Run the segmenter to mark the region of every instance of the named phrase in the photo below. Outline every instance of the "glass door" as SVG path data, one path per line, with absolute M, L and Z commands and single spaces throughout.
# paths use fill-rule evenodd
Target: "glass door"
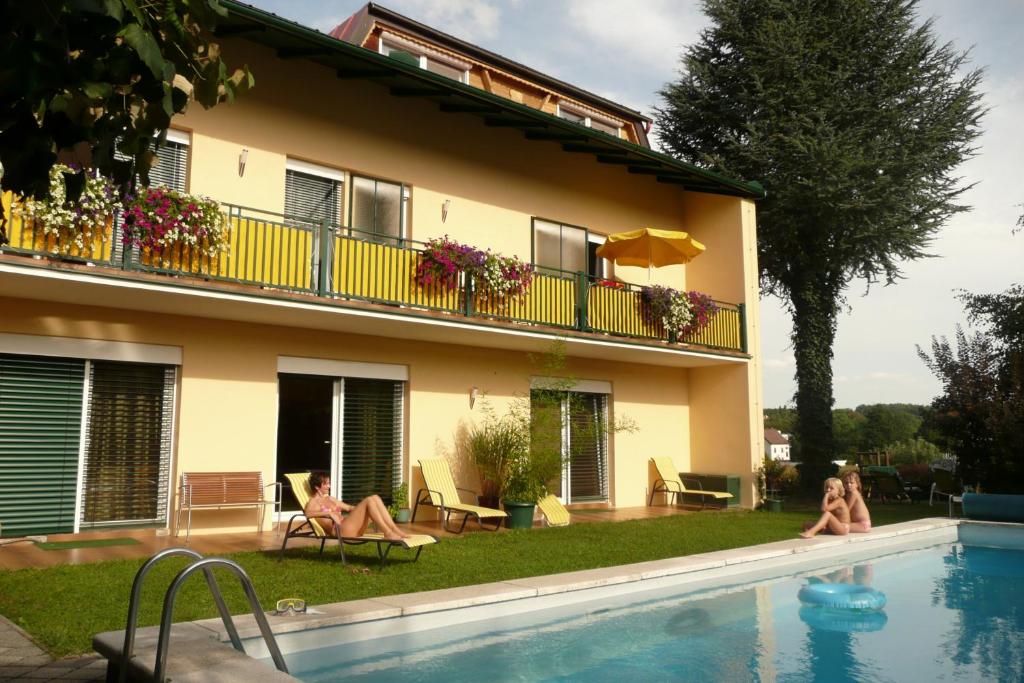
M 282 511 L 298 511 L 299 506 L 283 473 L 320 470 L 332 473 L 332 480 L 336 480 L 335 470 L 339 413 L 340 382 L 337 378 L 309 375 L 279 374 L 279 400 L 276 481 L 283 483 Z

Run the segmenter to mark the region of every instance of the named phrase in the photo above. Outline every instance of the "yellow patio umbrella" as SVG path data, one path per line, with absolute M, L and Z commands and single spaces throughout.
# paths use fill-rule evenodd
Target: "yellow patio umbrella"
M 650 268 L 676 264 L 686 264 L 705 250 L 704 245 L 690 237 L 687 232 L 647 228 L 609 235 L 606 241 L 595 253 L 600 257 L 614 261 L 617 265 L 647 267 L 650 278 Z

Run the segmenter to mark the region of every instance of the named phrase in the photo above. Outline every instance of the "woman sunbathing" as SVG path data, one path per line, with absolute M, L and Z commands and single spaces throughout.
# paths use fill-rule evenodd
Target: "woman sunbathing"
M 317 516 L 317 520 L 327 533 L 335 534 L 335 524 L 340 528 L 341 536 L 355 538 L 364 534 L 370 521 L 387 540 L 399 541 L 410 537 L 401 531 L 393 521 L 380 497 L 376 495 L 369 496 L 353 506 L 330 496 L 330 476 L 321 472 L 312 472 L 308 483 L 313 493 L 303 512 L 310 516 Z

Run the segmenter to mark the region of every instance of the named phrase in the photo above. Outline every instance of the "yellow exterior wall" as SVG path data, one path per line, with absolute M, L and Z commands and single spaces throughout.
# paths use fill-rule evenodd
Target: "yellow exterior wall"
M 644 227 L 687 229 L 682 217 L 685 192 L 627 172 L 623 167 L 598 164 L 591 155 L 566 154 L 556 143 L 525 142 L 521 132 L 485 127 L 478 116 L 442 114 L 435 104 L 415 98 L 393 98 L 384 87 L 372 83 L 337 79 L 332 71 L 303 61 L 280 62 L 268 51 L 240 40 L 224 46 L 258 73 L 258 86 L 232 105 L 206 110 L 196 107 L 174 121 L 174 127 L 193 132 L 190 190 L 226 202 L 274 211 L 283 211 L 285 161 L 292 157 L 412 186 L 411 217 L 406 236 L 420 241 L 446 233 L 468 244 L 530 259 L 532 216 L 587 228 L 596 234 L 609 234 Z M 681 288 L 685 285 L 684 266 L 655 269 L 649 281 Z M 615 274 L 626 280 L 647 285 L 647 269 L 619 268 Z M 244 179 L 237 176 L 238 156 L 243 148 L 250 150 Z M 448 221 L 442 224 L 440 206 L 444 199 L 452 199 Z
M 524 353 L 206 319 L 132 312 L 109 308 L 48 304 L 36 301 L 0 298 L 5 315 L 0 332 L 168 345 L 182 347 L 174 476 L 175 488 L 182 471 L 262 470 L 267 482 L 275 479 L 278 355 L 397 364 L 409 367 L 405 472 L 413 495 L 421 485 L 415 462 L 422 457 L 446 456 L 452 464 L 458 485 L 477 489 L 478 480 L 474 467 L 456 447 L 458 431 L 483 417 L 481 401 L 469 408 L 470 389 L 475 386 L 498 411 L 529 394 L 530 377 L 543 371 Z M 569 359 L 564 376 L 611 382 L 613 389 L 610 410 L 617 420 L 629 420 L 638 430 L 615 435 L 610 439 L 611 504 L 618 507 L 643 506 L 649 483 L 646 463 L 651 454 L 671 452 L 680 468 L 692 469 L 688 454 L 689 432 L 687 371 L 604 361 Z M 253 530 L 251 510 L 194 512 L 193 530 Z
M 725 366 L 690 369 L 691 446 L 695 471 L 742 475 L 742 505 L 750 506 L 755 502 L 756 486 L 753 475 L 763 458 L 763 405 L 755 209 L 752 202 L 705 195 L 689 195 L 685 216 L 695 216 L 693 230 L 697 238 L 719 254 L 713 269 L 699 259 L 689 265 L 690 287 L 714 294 L 729 301 L 745 304 L 746 338 L 751 361 L 743 366 Z
M 521 132 L 485 127 L 478 116 L 442 114 L 435 104 L 418 99 L 392 97 L 384 86 L 336 78 L 333 71 L 300 60 L 278 61 L 271 51 L 234 39 L 223 46 L 235 61 L 246 61 L 257 75 L 258 87 L 231 106 L 192 110 L 172 125 L 191 134 L 189 190 L 224 202 L 283 212 L 286 161 L 290 157 L 410 185 L 412 189 L 406 237 L 421 240 L 446 234 L 460 241 L 529 260 L 532 216 L 585 227 L 601 235 L 648 226 L 689 231 L 708 251 L 688 265 L 653 270 L 618 268 L 615 275 L 625 280 L 701 290 L 722 301 L 745 304 L 750 362 L 687 370 L 570 358 L 569 375 L 613 383 L 612 415 L 633 420 L 639 431 L 615 435 L 610 445 L 611 505 L 622 507 L 643 505 L 652 480 L 646 460 L 654 455 L 671 455 L 681 471 L 742 474 L 742 505 L 753 504 L 753 472 L 763 453 L 756 243 L 754 204 L 737 198 L 690 193 L 582 155 L 565 153 L 558 144 L 525 141 Z M 529 392 L 529 377 L 539 373 L 524 353 L 206 319 L 145 314 L 113 309 L 0 298 L 5 314 L 0 331 L 172 345 L 183 348 L 174 475 L 190 470 L 262 470 L 269 482 L 274 476 L 277 410 L 277 356 L 403 364 L 409 367 L 405 472 L 413 496 L 420 483 L 413 468 L 418 458 L 443 455 L 451 458 L 458 484 L 476 487 L 476 473 L 455 446 L 457 432 L 482 414 L 469 408 L 469 389 L 477 386 L 497 407 Z M 252 529 L 251 511 L 199 513 L 194 525 L 209 529 Z M 301 276 L 293 274 L 277 285 L 306 286 Z M 238 156 L 248 149 L 245 175 L 238 175 Z M 447 221 L 441 222 L 441 205 L 451 199 Z M 343 266 L 335 263 L 335 280 L 342 280 Z

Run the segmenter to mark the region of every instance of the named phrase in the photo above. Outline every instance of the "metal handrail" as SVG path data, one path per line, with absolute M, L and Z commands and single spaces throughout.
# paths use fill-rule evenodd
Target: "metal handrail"
M 137 572 L 132 585 L 118 681 L 122 683 L 126 680 L 128 662 L 132 656 L 137 625 L 137 616 L 143 580 L 153 566 L 165 558 L 175 556 L 187 556 L 197 560 L 203 560 L 202 554 L 187 548 L 175 547 L 160 551 L 147 560 Z M 209 568 L 205 568 L 204 573 L 218 610 L 227 630 L 230 639 L 235 649 L 244 652 L 243 646 L 213 574 Z
M 257 597 L 251 581 L 244 569 L 234 561 L 221 558 L 205 558 L 200 559 L 181 570 L 175 577 L 166 593 L 163 605 L 154 670 L 154 680 L 163 683 L 172 622 L 175 599 L 182 584 L 193 572 L 200 570 L 207 574 L 213 566 L 227 567 L 237 575 L 248 600 L 264 641 L 278 670 L 288 674 L 288 669 Z M 230 614 L 225 611 L 221 616 L 230 634 L 234 631 L 234 625 Z M 215 600 L 220 591 L 216 589 L 216 584 L 212 584 L 211 589 L 215 594 Z M 236 646 L 239 651 L 245 652 L 240 640 Z M 237 639 L 237 631 L 233 637 Z

